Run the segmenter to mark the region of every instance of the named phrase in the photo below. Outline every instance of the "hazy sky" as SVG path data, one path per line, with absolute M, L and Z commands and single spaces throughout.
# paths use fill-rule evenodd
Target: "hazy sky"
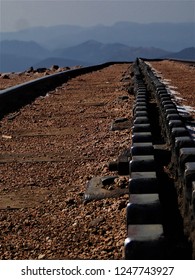
M 195 0 L 187 1 L 189 0 L 157 0 L 153 1 L 149 0 L 125 0 L 127 1 L 120 0 L 116 1 L 110 0 L 73 0 L 69 1 L 65 0 L 25 0 L 21 1 L 17 0 L 0 0 L 0 14 L 1 18 L 0 27 L 0 31 L 13 31 L 35 26 L 49 26 L 63 24 L 87 26 L 92 26 L 98 24 L 111 25 L 118 21 L 128 21 L 144 23 L 157 22 L 180 22 L 195 21 Z

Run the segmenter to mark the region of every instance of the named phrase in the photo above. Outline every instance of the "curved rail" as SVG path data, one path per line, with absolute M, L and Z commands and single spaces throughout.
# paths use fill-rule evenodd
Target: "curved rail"
M 101 64 L 84 67 L 79 68 L 65 71 L 50 75 L 46 76 L 18 85 L 5 89 L 0 91 L 0 117 L 1 119 L 4 115 L 19 109 L 20 107 L 25 105 L 31 102 L 36 98 L 41 95 L 45 95 L 48 91 L 53 89 L 70 79 L 80 75 L 94 71 L 96 71 L 114 64 L 128 63 L 126 62 L 120 62 L 109 62 Z

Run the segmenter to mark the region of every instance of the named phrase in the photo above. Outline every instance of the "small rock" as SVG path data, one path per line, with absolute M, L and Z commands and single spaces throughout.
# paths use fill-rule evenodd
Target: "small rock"
M 123 82 L 127 82 L 128 81 L 129 83 L 130 79 L 130 76 L 128 75 L 125 76 L 119 81 Z
M 52 65 L 51 70 L 54 71 L 58 70 L 59 68 L 59 66 L 57 65 Z
M 32 66 L 25 72 L 29 73 L 33 73 L 34 72 L 34 68 Z
M 104 217 L 101 217 L 97 218 L 93 220 L 89 223 L 89 227 L 96 227 L 97 226 L 105 220 L 105 218 Z
M 125 95 L 126 96 L 119 96 L 118 99 L 124 101 L 124 100 L 128 100 L 129 98 L 129 97 Z
M 122 210 L 122 209 L 126 208 L 127 204 L 126 201 L 122 200 L 124 201 L 120 201 L 118 206 L 118 210 Z
M 7 74 L 3 74 L 1 75 L 2 79 L 10 79 L 10 76 Z
M 29 226 L 30 225 L 30 221 L 27 219 L 24 220 L 24 225 Z
M 47 68 L 43 68 L 45 67 L 41 68 L 37 68 L 36 71 L 36 72 L 41 73 L 42 73 L 46 72 Z
M 66 201 L 67 206 L 71 206 L 76 204 L 76 200 L 73 198 L 71 198 L 67 200 Z
M 2 135 L 2 138 L 5 139 L 12 139 L 12 136 L 8 135 Z
M 44 259 L 45 255 L 46 254 L 40 254 L 38 257 L 39 260 Z
M 119 130 L 130 129 L 131 127 L 131 123 L 129 119 L 125 118 L 119 118 L 115 120 L 114 120 L 111 125 L 111 130 L 114 131 Z
M 134 95 L 134 87 L 133 86 L 129 86 L 128 88 L 128 92 L 130 95 Z
M 126 188 L 127 184 L 128 186 L 128 180 L 124 177 L 119 178 L 121 177 L 117 178 L 114 180 L 114 184 L 115 183 L 117 187 L 122 188 Z
M 122 123 L 128 121 L 128 118 L 122 117 L 123 118 L 119 118 L 115 120 L 115 123 Z

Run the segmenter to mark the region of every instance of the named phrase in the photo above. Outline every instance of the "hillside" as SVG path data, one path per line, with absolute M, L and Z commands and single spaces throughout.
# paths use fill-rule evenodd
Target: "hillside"
M 19 72 L 23 71 L 27 69 L 32 65 L 36 64 L 39 60 L 33 57 L 21 56 L 16 55 L 12 54 L 7 54 L 1 53 L 0 64 L 0 72 Z
M 107 61 L 131 61 L 138 57 L 143 56 L 149 58 L 154 58 L 164 56 L 170 52 L 155 48 L 134 47 L 130 47 L 126 45 L 118 43 L 108 44 L 101 43 L 94 40 L 90 40 L 81 44 L 68 48 L 63 49 L 58 51 L 59 56 L 64 57 L 68 57 L 72 59 L 82 60 L 88 63 L 99 63 Z
M 168 55 L 167 57 L 172 58 L 178 59 L 191 60 L 195 60 L 195 47 L 190 47 L 192 48 L 187 48 L 182 50 L 179 52 L 173 53 Z
M 1 53 L 6 54 L 11 54 L 21 56 L 21 55 L 30 57 L 46 57 L 48 56 L 50 52 L 39 44 L 34 41 L 29 41 L 11 40 L 0 41 L 1 51 Z
M 12 72 L 23 71 L 31 66 L 37 63 L 41 60 L 49 56 L 50 56 L 50 51 L 33 41 L 27 41 L 29 42 L 24 41 L 14 40 L 6 40 L 1 42 L 0 43 L 0 51 L 1 49 L 0 58 L 0 72 Z

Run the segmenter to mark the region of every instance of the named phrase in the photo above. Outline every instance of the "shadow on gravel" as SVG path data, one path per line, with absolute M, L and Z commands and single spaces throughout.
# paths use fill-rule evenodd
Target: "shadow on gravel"
M 163 224 L 165 237 L 168 243 L 169 252 L 167 252 L 168 256 L 170 255 L 171 259 L 180 260 L 188 260 L 192 259 L 192 247 L 186 236 L 184 235 L 183 226 L 183 220 L 179 210 L 177 198 L 177 194 L 174 183 L 174 180 L 169 177 L 164 171 L 160 176 L 159 185 L 160 183 L 159 193 L 159 197 L 162 205 L 163 211 Z

